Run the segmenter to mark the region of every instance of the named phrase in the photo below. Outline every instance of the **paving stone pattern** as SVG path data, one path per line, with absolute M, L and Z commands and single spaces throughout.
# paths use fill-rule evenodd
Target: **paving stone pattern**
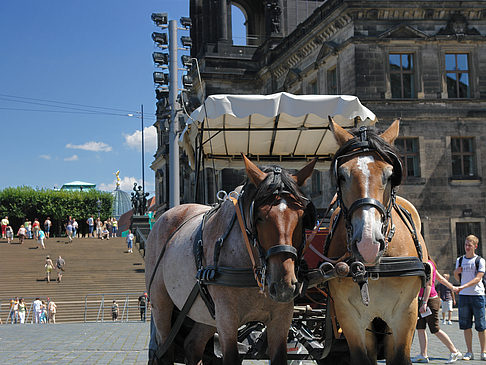
M 51 325 L 0 325 L 0 364 L 146 364 L 149 338 L 149 323 L 134 322 L 124 323 L 70 323 Z M 433 335 L 429 334 L 429 350 L 430 364 L 444 364 L 447 360 L 449 355 L 445 346 Z M 465 353 L 465 344 L 462 332 L 458 329 L 458 325 L 456 321 L 451 325 L 445 325 L 441 328 L 447 333 L 461 352 Z M 480 360 L 479 345 L 476 332 L 474 333 L 473 346 L 476 360 L 466 361 L 459 360 L 457 363 L 477 365 L 486 363 Z M 412 348 L 412 356 L 418 354 L 419 350 L 417 335 L 415 336 Z M 261 365 L 268 364 L 268 361 L 246 360 L 244 365 L 250 364 Z M 305 365 L 316 364 L 312 360 L 300 363 L 295 360 L 291 365 Z

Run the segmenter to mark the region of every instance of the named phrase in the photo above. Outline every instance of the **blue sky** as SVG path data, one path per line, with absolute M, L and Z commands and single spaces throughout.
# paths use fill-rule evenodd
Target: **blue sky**
M 41 188 L 60 187 L 63 183 L 79 180 L 94 183 L 102 190 L 114 189 L 115 173 L 119 169 L 123 190 L 130 191 L 134 181 L 141 182 L 141 158 L 140 139 L 141 121 L 136 114 L 144 104 L 145 148 L 145 169 L 146 191 L 154 192 L 154 172 L 149 168 L 156 150 L 154 129 L 155 97 L 152 74 L 155 70 L 151 54 L 158 50 L 151 38 L 152 31 L 160 31 L 149 18 L 152 12 L 167 12 L 170 20 L 189 15 L 188 1 L 122 0 L 26 0 L 22 1 L 6 0 L 0 2 L 0 115 L 2 167 L 0 178 L 0 188 L 23 185 Z

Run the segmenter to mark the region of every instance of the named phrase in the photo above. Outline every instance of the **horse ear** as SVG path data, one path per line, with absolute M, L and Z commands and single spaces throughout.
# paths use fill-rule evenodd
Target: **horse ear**
M 292 175 L 298 186 L 302 186 L 309 177 L 311 176 L 318 159 L 316 158 L 309 163 L 294 175 Z
M 258 187 L 261 182 L 266 178 L 267 174 L 262 171 L 253 163 L 242 153 L 243 161 L 244 161 L 247 174 L 250 180 L 254 185 Z
M 334 121 L 331 116 L 328 116 L 329 120 L 329 126 L 339 146 L 341 146 L 349 140 L 353 138 L 354 138 L 353 135 L 348 132 L 343 128 L 336 123 Z
M 388 129 L 379 136 L 389 144 L 393 144 L 394 140 L 398 137 L 399 133 L 399 127 L 400 119 L 396 119 Z

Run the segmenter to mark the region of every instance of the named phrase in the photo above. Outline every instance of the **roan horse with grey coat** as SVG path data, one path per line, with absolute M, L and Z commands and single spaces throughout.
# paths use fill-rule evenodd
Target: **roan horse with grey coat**
M 287 354 L 287 336 L 293 313 L 293 299 L 298 294 L 299 286 L 296 276 L 296 262 L 299 258 L 305 242 L 305 228 L 314 227 L 315 217 L 313 205 L 302 193 L 299 188 L 312 173 L 316 160 L 312 161 L 294 175 L 276 167 L 261 170 L 243 155 L 248 180 L 240 194 L 232 194 L 239 199 L 226 199 L 215 209 L 204 205 L 186 204 L 175 207 L 164 213 L 156 222 L 148 238 L 146 246 L 146 282 L 153 310 L 159 347 L 168 338 L 174 305 L 181 310 L 197 282 L 196 277 L 217 278 L 219 268 L 246 269 L 254 267 L 254 272 L 250 271 L 252 282 L 251 287 L 237 287 L 222 285 L 206 285 L 206 300 L 214 303 L 214 319 L 200 294 L 196 299 L 187 315 L 196 322 L 184 342 L 186 364 L 195 364 L 202 359 L 206 344 L 217 330 L 225 365 L 233 365 L 241 362 L 237 346 L 237 334 L 239 326 L 252 321 L 261 321 L 267 326 L 268 342 L 268 354 L 273 364 L 286 364 Z M 245 227 L 241 228 L 235 218 L 237 209 L 241 214 Z M 244 238 L 247 233 L 255 245 L 246 247 Z M 171 363 L 173 359 L 169 351 L 164 357 L 164 363 Z M 197 265 L 194 252 L 199 250 L 201 254 Z M 212 268 L 204 271 L 198 270 L 197 266 Z M 194 241 L 201 243 L 195 251 Z M 255 256 L 253 265 L 250 256 Z

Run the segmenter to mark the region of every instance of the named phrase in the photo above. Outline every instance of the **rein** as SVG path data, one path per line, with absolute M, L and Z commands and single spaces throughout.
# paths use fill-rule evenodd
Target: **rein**
M 252 268 L 254 275 L 256 281 L 258 286 L 262 292 L 264 291 L 265 275 L 265 270 L 263 271 L 262 276 L 262 281 L 260 281 L 258 274 L 258 270 L 250 243 L 241 212 L 239 207 L 238 200 L 234 196 L 230 194 L 229 197 L 233 204 L 235 209 L 235 211 L 243 237 L 250 259 L 252 263 Z

